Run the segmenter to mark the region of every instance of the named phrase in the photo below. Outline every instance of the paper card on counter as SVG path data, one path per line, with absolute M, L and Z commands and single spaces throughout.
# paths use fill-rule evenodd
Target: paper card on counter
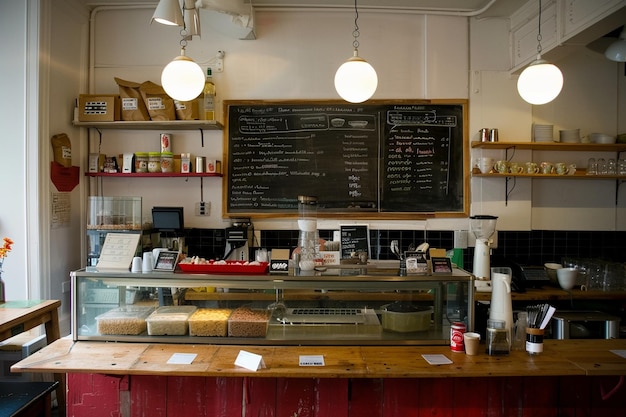
M 429 364 L 434 365 L 452 364 L 453 362 L 443 354 L 423 354 L 421 355 Z
M 259 369 L 265 368 L 265 364 L 261 355 L 256 354 L 242 350 L 241 350 L 238 355 L 235 361 L 235 365 L 245 368 L 252 371 L 256 371 Z
M 609 351 L 623 358 L 626 358 L 626 350 L 611 350 Z
M 168 359 L 167 364 L 191 364 L 193 361 L 197 356 L 197 354 L 187 353 L 175 353 Z
M 324 356 L 322 355 L 300 355 L 299 358 L 299 366 L 325 366 Z

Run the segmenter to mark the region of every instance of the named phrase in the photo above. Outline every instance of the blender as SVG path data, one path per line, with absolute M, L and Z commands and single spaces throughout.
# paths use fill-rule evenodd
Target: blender
M 490 250 L 491 238 L 495 232 L 496 226 L 497 216 L 485 215 L 470 216 L 470 229 L 476 238 L 473 262 L 473 274 L 477 280 L 490 280 Z

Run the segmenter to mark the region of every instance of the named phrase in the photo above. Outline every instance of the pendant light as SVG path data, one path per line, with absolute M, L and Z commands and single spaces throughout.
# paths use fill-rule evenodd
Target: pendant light
M 161 23 L 170 24 L 159 19 L 164 18 L 166 10 L 170 15 L 180 15 L 180 25 L 184 26 L 181 32 L 181 53 L 164 68 L 161 75 L 161 83 L 166 93 L 175 100 L 184 101 L 189 101 L 198 97 L 203 90 L 205 81 L 205 77 L 204 72 L 201 67 L 185 54 L 187 41 L 192 39 L 193 35 L 200 35 L 200 22 L 198 12 L 194 4 L 194 0 L 184 0 L 182 8 L 178 0 L 160 0 L 154 15 L 152 19 Z M 172 13 L 175 8 L 179 13 Z
M 163 70 L 161 76 L 161 83 L 166 93 L 175 100 L 184 101 L 189 101 L 198 97 L 203 90 L 205 82 L 205 77 L 202 68 L 190 58 L 185 55 L 186 40 L 181 42 L 181 54 L 172 60 Z
M 353 35 L 354 39 L 353 43 L 354 51 L 353 56 L 340 66 L 335 75 L 334 82 L 336 91 L 344 100 L 354 103 L 358 103 L 366 101 L 373 95 L 376 90 L 378 82 L 377 74 L 373 67 L 365 60 L 358 56 L 359 36 L 357 0 L 355 0 L 355 15 Z
M 605 51 L 605 57 L 611 61 L 622 62 L 626 62 L 626 26 L 625 26 L 621 33 L 619 39 L 611 44 Z
M 559 94 L 563 86 L 563 75 L 558 67 L 549 63 L 541 58 L 541 42 L 542 38 L 541 33 L 541 0 L 539 0 L 538 31 L 537 39 L 538 43 L 537 50 L 537 59 L 529 64 L 523 71 L 518 78 L 517 87 L 519 95 L 527 102 L 531 104 L 538 105 L 545 104 L 555 99 Z
M 157 21 L 157 22 L 162 24 L 176 26 L 180 26 L 184 24 L 183 21 L 184 21 L 180 5 L 179 0 L 160 0 L 154 13 L 152 17 L 151 22 Z

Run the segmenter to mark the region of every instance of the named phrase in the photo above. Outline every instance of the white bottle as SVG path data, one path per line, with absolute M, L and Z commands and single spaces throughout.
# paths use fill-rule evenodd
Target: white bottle
M 203 92 L 203 105 L 202 120 L 215 120 L 215 98 L 216 92 L 215 85 L 212 79 L 212 72 L 211 68 L 207 68 L 207 76 L 204 87 Z

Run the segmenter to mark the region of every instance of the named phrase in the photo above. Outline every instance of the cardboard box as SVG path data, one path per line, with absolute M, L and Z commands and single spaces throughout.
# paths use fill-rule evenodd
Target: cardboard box
M 78 115 L 78 120 L 82 122 L 91 121 L 116 121 L 121 120 L 121 104 L 119 95 L 100 95 L 82 94 L 79 96 Z

